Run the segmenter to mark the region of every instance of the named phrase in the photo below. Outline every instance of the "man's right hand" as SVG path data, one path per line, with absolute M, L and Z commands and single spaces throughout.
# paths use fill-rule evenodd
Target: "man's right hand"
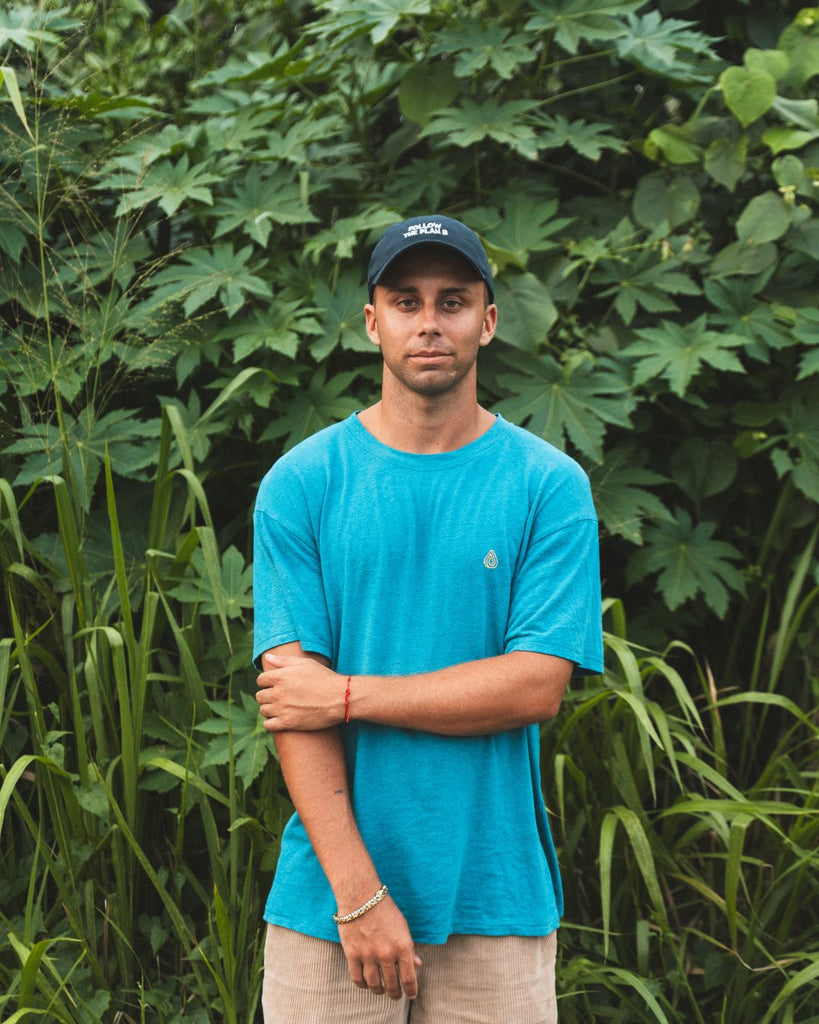
M 386 994 L 393 999 L 400 999 L 402 994 L 413 1000 L 418 993 L 417 969 L 422 963 L 415 953 L 414 945 L 406 920 L 391 897 L 387 895 L 379 904 L 354 921 L 339 925 L 339 934 L 348 965 L 352 982 L 360 988 L 365 988 L 376 994 Z

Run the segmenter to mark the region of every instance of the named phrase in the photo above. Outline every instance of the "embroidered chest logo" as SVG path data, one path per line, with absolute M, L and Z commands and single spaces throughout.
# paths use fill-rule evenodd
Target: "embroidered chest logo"
M 498 567 L 498 558 L 494 550 L 491 548 L 484 558 L 483 561 L 484 566 L 489 569 L 494 569 Z

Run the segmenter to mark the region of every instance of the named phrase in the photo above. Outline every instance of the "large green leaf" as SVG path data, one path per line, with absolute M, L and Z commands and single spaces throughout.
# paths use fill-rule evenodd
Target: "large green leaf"
M 333 248 L 335 258 L 339 260 L 350 258 L 361 235 L 380 231 L 401 218 L 399 214 L 391 208 L 367 206 L 354 216 L 337 219 L 310 239 L 304 247 L 305 255 L 316 260 L 327 249 Z
M 751 199 L 738 218 L 736 228 L 739 240 L 748 244 L 759 245 L 779 239 L 786 233 L 793 219 L 794 213 L 793 204 L 787 202 L 783 197 L 772 192 L 765 192 Z
M 327 381 L 325 371 L 322 366 L 313 376 L 306 387 L 302 388 L 290 398 L 282 414 L 272 419 L 259 438 L 260 442 L 284 438 L 284 449 L 288 450 L 298 443 L 322 428 L 345 418 L 360 408 L 360 403 L 346 392 L 355 376 L 354 372 L 338 374 Z
M 403 115 L 420 126 L 426 125 L 434 112 L 449 105 L 457 97 L 461 87 L 448 64 L 440 63 L 414 64 L 404 73 L 398 91 L 399 106 Z
M 217 615 L 223 610 L 228 618 L 240 618 L 245 610 L 253 607 L 252 582 L 252 566 L 248 565 L 236 547 L 231 546 L 219 554 L 219 577 L 215 581 L 206 569 L 204 555 L 200 547 L 194 552 L 190 563 L 196 573 L 181 578 L 173 587 L 174 598 L 184 603 L 197 605 L 198 614 Z
M 705 169 L 712 178 L 732 192 L 745 171 L 747 162 L 749 140 L 745 134 L 735 137 L 727 135 L 721 135 L 711 141 L 706 151 L 703 164 Z
M 394 33 L 402 23 L 431 10 L 431 0 L 359 0 L 353 6 L 346 0 L 320 0 L 315 6 L 325 13 L 325 20 L 311 27 L 319 37 L 329 37 L 334 40 L 346 41 L 354 36 L 368 33 L 373 44 L 378 45 Z
M 70 17 L 71 10 L 70 6 L 56 7 L 37 5 L 14 4 L 5 7 L 0 12 L 0 47 L 11 45 L 30 53 L 45 45 L 60 44 L 61 35 L 81 27 L 81 22 Z
M 616 39 L 615 45 L 620 56 L 633 61 L 648 70 L 666 76 L 672 80 L 687 82 L 701 82 L 710 81 L 711 73 L 709 63 L 718 58 L 711 46 L 712 38 L 693 29 L 695 23 L 672 18 L 663 18 L 659 11 L 653 10 L 640 17 L 630 13 L 626 18 L 626 32 Z
M 693 503 L 698 504 L 708 497 L 725 492 L 735 480 L 737 471 L 737 456 L 730 443 L 720 438 L 713 439 L 696 436 L 687 438 L 675 448 L 671 460 L 671 472 L 678 487 Z
M 799 373 L 797 379 L 801 380 L 819 373 L 819 309 L 808 308 L 801 308 L 797 311 L 796 322 L 793 328 L 793 336 L 803 344 L 810 347 L 801 358 Z
M 568 146 L 581 156 L 596 162 L 605 150 L 623 152 L 625 148 L 623 141 L 611 133 L 611 126 L 601 122 L 578 119 L 570 121 L 560 113 L 554 115 L 544 112 L 537 112 L 533 118 L 533 123 L 540 129 L 539 148 L 543 150 L 551 150 Z
M 235 762 L 235 770 L 246 789 L 253 783 L 274 755 L 271 737 L 264 728 L 257 704 L 253 696 L 245 692 L 240 692 L 241 705 L 224 701 L 209 701 L 209 707 L 215 717 L 197 725 L 195 729 L 210 735 L 201 764 L 202 769 L 214 765 L 224 765 L 231 761 Z
M 770 361 L 770 351 L 783 349 L 793 344 L 794 338 L 792 329 L 796 316 L 795 311 L 787 307 L 766 302 L 758 296 L 759 286 L 755 281 L 732 279 L 707 280 L 704 289 L 706 296 L 717 310 L 709 315 L 710 325 L 723 327 L 728 334 L 742 336 L 748 340 L 744 350 L 755 358 L 766 362 Z
M 603 284 L 614 283 L 600 292 L 602 298 L 613 296 L 613 304 L 625 324 L 631 324 L 639 307 L 651 313 L 678 311 L 678 307 L 671 295 L 694 295 L 699 293 L 699 288 L 693 278 L 683 271 L 683 263 L 677 258 L 659 259 L 652 251 L 640 253 L 636 262 L 624 259 L 608 260 L 599 264 L 592 276 L 593 281 Z
M 225 198 L 216 204 L 213 212 L 217 219 L 216 238 L 238 227 L 242 228 L 243 233 L 261 246 L 267 246 L 274 223 L 283 225 L 315 223 L 317 219 L 303 200 L 300 185 L 294 178 L 293 174 L 282 168 L 275 169 L 272 174 L 263 179 L 259 165 L 253 165 L 244 180 L 235 184 L 233 197 Z
M 601 462 L 603 455 L 603 442 L 607 425 L 629 426 L 631 414 L 635 406 L 634 398 L 624 389 L 622 378 L 606 363 L 597 364 L 583 357 L 560 364 L 550 356 L 543 355 L 538 358 L 519 352 L 503 353 L 503 361 L 518 372 L 514 375 L 501 375 L 498 382 L 513 393 L 492 407 L 511 421 L 527 427 L 561 449 L 569 443 L 593 463 Z
M 771 108 L 776 97 L 777 88 L 775 78 L 766 70 L 753 70 L 742 67 L 730 67 L 721 74 L 720 83 L 726 104 L 742 125 L 746 127 L 756 121 Z
M 421 133 L 421 137 L 434 136 L 445 136 L 448 143 L 464 148 L 468 148 L 488 139 L 510 148 L 530 160 L 538 159 L 538 138 L 526 117 L 538 104 L 533 100 L 514 100 L 502 102 L 490 97 L 481 101 L 465 98 L 459 106 L 436 112 Z
M 627 34 L 624 20 L 626 15 L 637 11 L 646 5 L 647 0 L 566 0 L 556 3 L 551 0 L 533 0 L 532 8 L 535 12 L 525 25 L 527 30 L 537 32 L 545 31 L 554 32 L 556 42 L 571 54 L 577 54 L 581 41 L 611 40 Z
M 621 447 L 607 454 L 604 463 L 591 471 L 590 475 L 595 505 L 602 527 L 612 534 L 619 535 L 634 544 L 642 544 L 645 525 L 657 519 L 670 520 L 671 514 L 659 496 L 649 489 L 667 483 L 667 478 L 640 466 L 635 451 Z
M 210 186 L 220 180 L 220 175 L 214 171 L 195 165 L 191 166 L 189 154 L 185 153 L 175 164 L 169 160 L 163 159 L 150 166 L 144 176 L 137 180 L 134 186 L 123 194 L 116 211 L 116 216 L 121 217 L 154 201 L 170 216 L 176 213 L 184 202 L 193 201 L 211 205 L 213 201 Z
M 632 202 L 633 214 L 638 223 L 647 228 L 655 229 L 660 225 L 666 224 L 672 229 L 691 222 L 697 214 L 701 200 L 701 195 L 693 178 L 687 174 L 679 174 L 669 175 L 664 172 L 654 172 L 639 179 Z
M 557 200 L 537 201 L 523 195 L 511 195 L 506 199 L 502 210 L 480 207 L 468 211 L 464 216 L 465 221 L 481 234 L 484 243 L 499 272 L 503 272 L 509 264 L 525 270 L 532 255 L 553 251 L 559 248 L 559 241 L 554 237 L 571 223 L 571 219 L 556 216 Z
M 788 81 L 801 90 L 808 81 L 819 73 L 819 19 L 816 15 L 816 8 L 803 7 L 792 23 L 782 31 L 777 47 L 787 55 L 789 63 Z
M 249 261 L 252 255 L 252 247 L 248 246 L 236 251 L 231 243 L 220 243 L 213 246 L 212 250 L 200 249 L 183 252 L 176 263 L 158 272 L 152 279 L 153 293 L 148 304 L 152 309 L 170 302 L 182 302 L 186 316 L 190 316 L 217 296 L 229 318 L 233 316 L 243 307 L 247 294 L 272 299 L 272 290 L 269 284 L 252 271 Z
M 356 273 L 344 273 L 340 278 L 334 294 L 322 281 L 316 286 L 314 298 L 316 306 L 320 312 L 320 329 L 310 347 L 312 355 L 318 360 L 324 359 L 340 344 L 342 348 L 375 354 L 375 349 L 366 332 L 363 310 L 363 300 L 365 293 Z
M 295 358 L 301 341 L 323 334 L 325 329 L 317 318 L 317 309 L 305 305 L 302 300 L 290 297 L 285 293 L 280 293 L 268 311 L 254 310 L 251 317 L 233 321 L 215 336 L 216 341 L 232 341 L 234 359 L 238 362 L 265 349 L 281 353 L 291 358 Z
M 638 339 L 626 348 L 625 355 L 636 359 L 634 383 L 641 384 L 658 377 L 667 380 L 672 390 L 680 397 L 684 396 L 693 378 L 707 365 L 722 371 L 742 373 L 744 367 L 733 350 L 744 345 L 745 339 L 740 336 L 708 330 L 706 316 L 702 315 L 687 325 L 664 319 L 659 326 L 641 329 L 635 332 Z
M 32 423 L 19 428 L 18 439 L 6 448 L 6 452 L 20 456 L 15 484 L 28 485 L 43 477 L 63 475 L 64 469 L 64 451 L 69 451 L 71 473 L 76 483 L 83 508 L 90 509 L 95 486 L 107 452 L 113 471 L 121 476 L 139 479 L 156 460 L 155 444 L 159 431 L 159 419 L 143 420 L 135 417 L 130 409 L 115 410 L 99 416 L 87 405 L 76 418 L 65 415 L 65 436 L 61 435 L 56 423 L 44 421 Z
M 497 337 L 508 343 L 531 352 L 536 352 L 546 343 L 551 329 L 559 316 L 548 287 L 533 273 L 508 273 L 496 281 L 495 291 L 499 309 Z
M 757 244 L 753 242 L 736 241 L 726 246 L 714 256 L 710 266 L 710 277 L 714 279 L 736 276 L 756 277 L 766 271 L 776 262 L 778 255 L 777 247 L 772 243 Z
M 726 613 L 730 591 L 744 593 L 745 580 L 733 563 L 741 559 L 741 554 L 733 545 L 713 538 L 718 527 L 716 523 L 704 521 L 694 525 L 688 512 L 677 508 L 674 522 L 653 523 L 646 527 L 644 547 L 633 556 L 628 567 L 628 577 L 633 583 L 648 574 L 658 573 L 658 587 L 667 606 L 673 610 L 700 594 L 711 609 L 720 617 Z
M 462 78 L 471 78 L 486 68 L 490 68 L 502 79 L 511 79 L 520 66 L 536 59 L 536 55 L 527 36 L 512 34 L 511 30 L 493 21 L 485 24 L 473 17 L 461 19 L 457 24 L 446 25 L 437 35 L 427 57 L 455 55 L 454 74 Z M 424 68 L 427 72 L 435 69 L 434 63 L 431 68 Z M 415 65 L 421 69 L 425 65 Z

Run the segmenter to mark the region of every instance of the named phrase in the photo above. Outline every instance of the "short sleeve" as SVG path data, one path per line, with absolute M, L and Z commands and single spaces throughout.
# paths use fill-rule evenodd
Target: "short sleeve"
M 579 492 L 572 488 L 579 502 L 576 515 L 555 528 L 555 515 L 548 507 L 537 510 L 513 583 L 505 651 L 524 650 L 554 655 L 576 663 L 576 673 L 597 674 L 603 670 L 601 591 L 600 580 L 598 527 L 585 478 Z
M 262 653 L 272 647 L 298 640 L 304 650 L 331 657 L 332 644 L 319 555 L 308 507 L 298 486 L 271 473 L 262 484 L 254 513 L 254 562 L 253 571 L 254 633 L 253 654 L 256 665 Z

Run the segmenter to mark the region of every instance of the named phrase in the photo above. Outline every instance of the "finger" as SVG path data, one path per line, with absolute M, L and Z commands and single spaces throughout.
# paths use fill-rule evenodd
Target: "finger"
M 364 978 L 363 971 L 363 964 L 359 961 L 355 961 L 353 962 L 348 962 L 348 967 L 351 980 L 355 986 L 364 989 L 368 986 Z
M 404 992 L 409 999 L 415 999 L 418 993 L 417 967 L 421 966 L 421 962 L 420 958 L 413 954 L 408 957 L 403 957 L 398 961 L 397 970 L 401 986 Z
M 364 965 L 363 972 L 365 982 L 368 989 L 375 994 L 383 994 L 384 990 L 380 969 L 378 963 L 369 963 Z
M 380 963 L 380 971 L 384 987 L 388 996 L 392 999 L 400 999 L 402 994 L 402 984 L 395 963 Z

